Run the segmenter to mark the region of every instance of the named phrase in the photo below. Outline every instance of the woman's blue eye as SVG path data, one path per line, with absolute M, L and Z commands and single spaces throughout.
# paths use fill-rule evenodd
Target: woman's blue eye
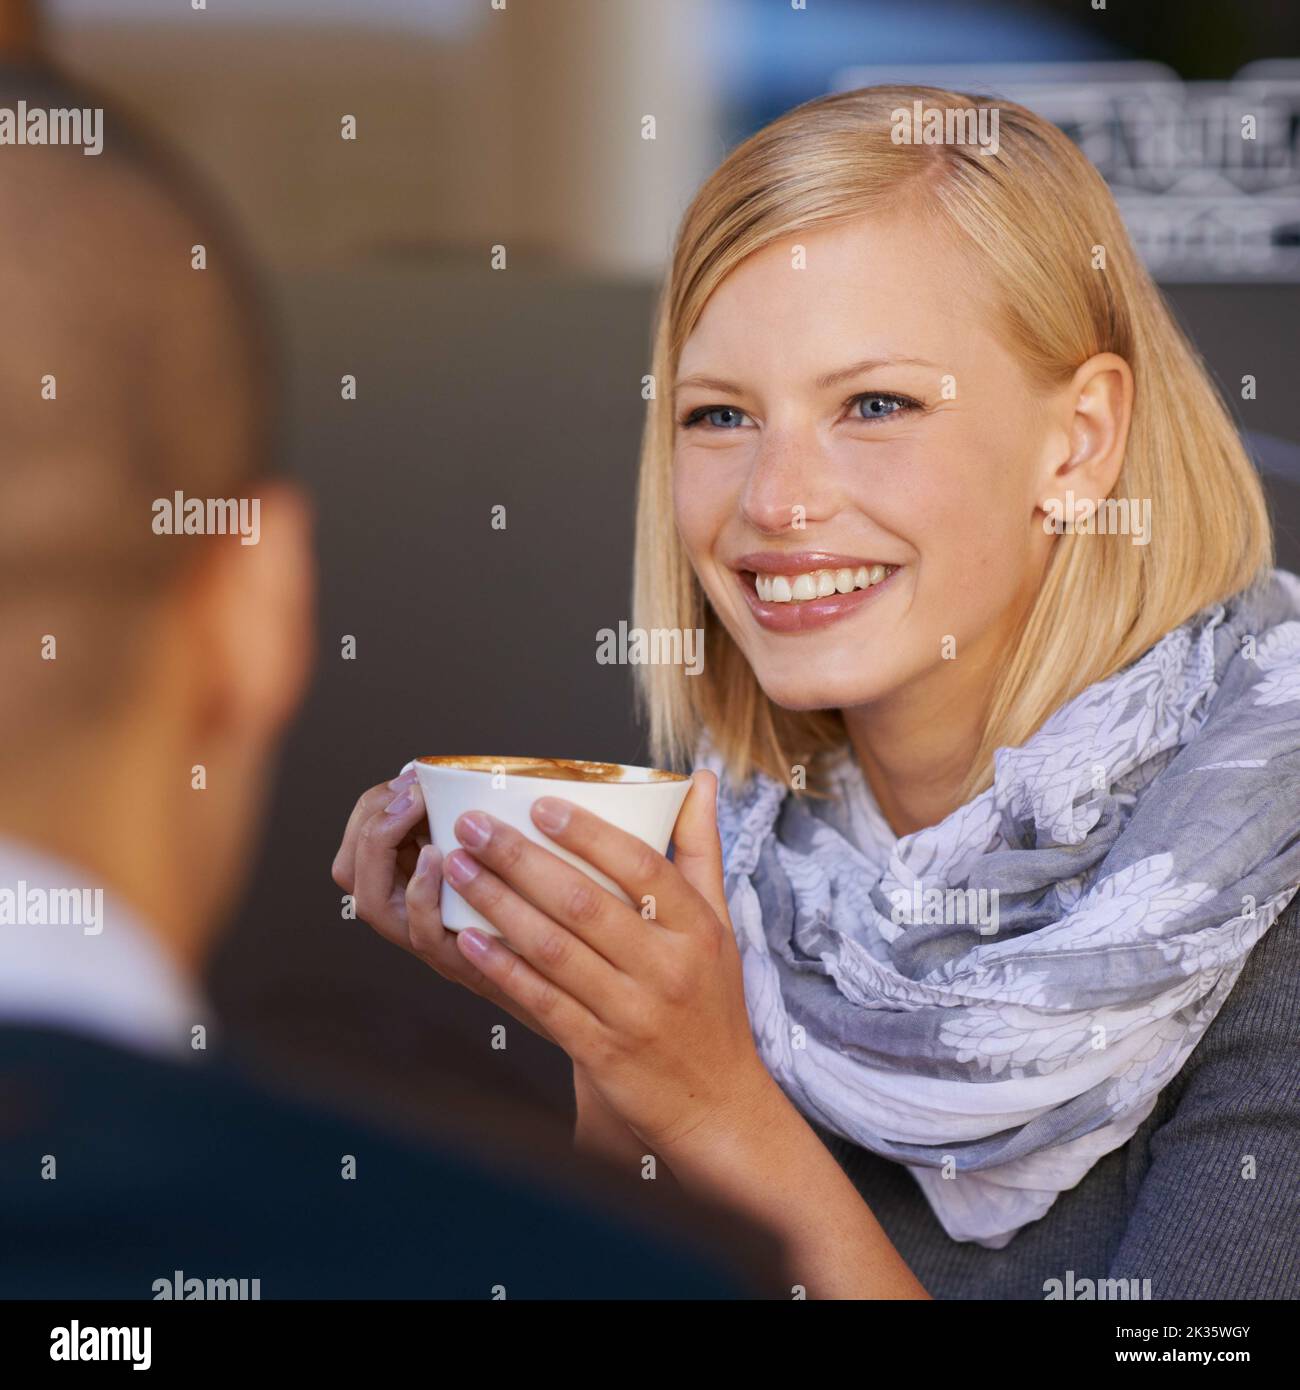
M 726 429 L 735 429 L 745 417 L 743 413 L 732 407 L 702 407 L 690 413 L 683 423 L 688 428 L 697 424 L 701 421 L 706 421 L 715 428 Z
M 916 407 L 918 402 L 893 393 L 867 392 L 855 397 L 849 404 L 858 408 L 858 418 L 865 420 L 883 420 Z M 702 406 L 690 412 L 680 423 L 682 427 L 688 429 L 704 423 L 714 429 L 733 430 L 749 419 L 742 411 L 730 406 Z
M 855 399 L 860 411 L 860 419 L 878 419 L 887 418 L 898 413 L 910 404 L 905 398 L 885 393 L 866 393 Z

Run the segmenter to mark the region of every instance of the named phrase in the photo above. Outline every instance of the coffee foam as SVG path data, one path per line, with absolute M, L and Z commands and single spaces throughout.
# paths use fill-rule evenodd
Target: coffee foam
M 416 761 L 432 766 L 491 774 L 500 772 L 506 775 L 550 780 L 634 784 L 688 780 L 685 775 L 657 769 L 627 767 L 623 765 L 587 760 L 509 756 L 465 755 L 461 756 L 422 756 Z

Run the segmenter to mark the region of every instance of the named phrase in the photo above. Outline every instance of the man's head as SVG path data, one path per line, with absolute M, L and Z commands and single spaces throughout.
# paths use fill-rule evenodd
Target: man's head
M 184 921 L 187 953 L 243 874 L 245 852 L 278 738 L 302 691 L 311 643 L 311 576 L 305 507 L 296 488 L 273 478 L 275 374 L 255 286 L 230 229 L 190 180 L 118 113 L 104 109 L 100 155 L 73 145 L 0 143 L 0 664 L 0 784 L 5 828 L 101 869 L 154 915 Z M 34 69 L 0 67 L 0 113 L 104 108 L 103 100 Z M 256 502 L 257 537 L 211 533 Z M 159 855 L 140 840 L 163 841 L 174 870 L 145 862 Z

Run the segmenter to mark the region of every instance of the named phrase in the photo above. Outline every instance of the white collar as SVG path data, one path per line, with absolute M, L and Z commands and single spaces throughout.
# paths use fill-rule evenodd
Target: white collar
M 211 1010 L 201 991 L 188 980 L 155 936 L 113 891 L 95 882 L 93 874 L 21 841 L 0 836 L 0 1024 L 42 1026 L 89 1035 L 138 1051 L 193 1058 L 192 1029 L 201 1024 L 211 1046 Z M 68 909 L 84 908 L 80 919 Z M 56 898 L 51 890 L 65 890 Z

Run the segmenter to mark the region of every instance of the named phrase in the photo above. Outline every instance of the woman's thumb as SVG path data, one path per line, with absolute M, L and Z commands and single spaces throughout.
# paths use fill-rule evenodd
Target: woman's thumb
M 717 825 L 716 807 L 718 785 L 716 776 L 712 771 L 700 769 L 692 775 L 692 786 L 677 820 L 672 839 L 674 850 L 673 862 L 687 881 L 698 891 L 725 923 L 727 916 L 722 855 Z

